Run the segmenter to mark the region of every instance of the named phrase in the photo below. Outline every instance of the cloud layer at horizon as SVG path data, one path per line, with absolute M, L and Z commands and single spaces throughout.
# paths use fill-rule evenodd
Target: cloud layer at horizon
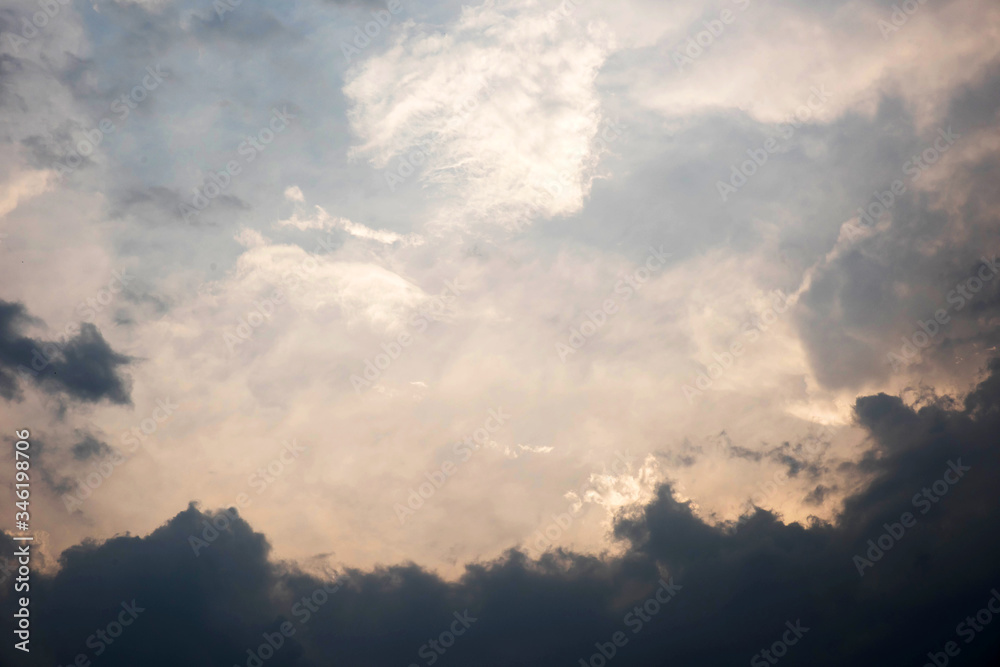
M 270 543 L 237 515 L 187 508 L 145 537 L 122 536 L 74 547 L 61 554 L 58 574 L 37 578 L 31 586 L 47 602 L 36 611 L 35 627 L 47 640 L 27 664 L 61 664 L 102 654 L 101 664 L 252 664 L 262 656 L 268 664 L 307 666 L 326 664 L 425 664 L 544 665 L 615 654 L 616 664 L 728 665 L 754 658 L 768 665 L 758 653 L 783 638 L 793 664 L 836 665 L 859 661 L 917 663 L 954 640 L 965 664 L 985 664 L 1000 651 L 1000 636 L 976 614 L 1000 601 L 995 563 L 1000 556 L 996 533 L 979 530 L 1000 520 L 994 476 L 1000 465 L 995 435 L 1000 424 L 1000 361 L 995 361 L 988 379 L 961 403 L 945 398 L 916 410 L 885 394 L 859 398 L 854 408 L 859 424 L 871 435 L 870 447 L 856 466 L 870 474 L 869 486 L 848 498 L 837 524 L 787 525 L 772 513 L 758 509 L 736 524 L 708 526 L 664 483 L 649 504 L 616 520 L 614 534 L 626 547 L 619 557 L 599 559 L 559 549 L 535 560 L 515 549 L 492 561 L 468 565 L 459 581 L 447 582 L 411 563 L 367 570 L 347 568 L 321 573 L 273 559 Z M 116 642 L 96 632 L 129 609 L 138 610 Z M 14 613 L 14 597 L 4 588 L 0 605 Z M 0 541 L 13 550 L 13 540 L 0 533 Z M 13 661 L 11 647 L 0 650 Z

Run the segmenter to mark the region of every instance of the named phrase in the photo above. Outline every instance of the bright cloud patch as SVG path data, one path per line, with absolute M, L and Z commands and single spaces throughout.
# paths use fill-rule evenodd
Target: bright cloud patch
M 425 26 L 409 26 L 393 48 L 352 70 L 344 91 L 353 104 L 349 116 L 353 128 L 362 141 L 352 152 L 383 171 L 387 187 L 393 191 L 419 183 L 449 199 L 436 222 L 444 227 L 485 221 L 511 227 L 535 217 L 567 215 L 580 209 L 589 190 L 597 153 L 594 143 L 602 124 L 601 106 L 594 87 L 595 76 L 611 48 L 609 36 L 595 25 L 582 26 L 570 15 L 546 12 L 537 2 L 524 2 L 504 11 L 490 4 L 466 10 L 443 34 Z
M 290 218 L 278 221 L 278 226 L 293 227 L 301 231 L 312 230 L 325 230 L 340 229 L 354 237 L 370 240 L 389 245 L 396 243 L 402 243 L 406 245 L 419 245 L 424 242 L 418 235 L 401 235 L 391 231 L 373 229 L 361 224 L 355 223 L 345 218 L 331 216 L 326 210 L 319 206 L 315 206 L 311 215 L 304 206 L 305 199 L 301 190 L 294 185 L 285 190 L 285 198 L 297 203 L 294 213 Z

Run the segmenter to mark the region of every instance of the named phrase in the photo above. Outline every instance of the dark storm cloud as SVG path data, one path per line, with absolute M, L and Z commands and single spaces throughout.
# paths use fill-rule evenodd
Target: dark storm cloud
M 663 460 L 671 467 L 689 467 L 694 465 L 698 460 L 704 456 L 706 452 L 704 447 L 692 443 L 689 439 L 685 438 L 677 449 L 662 450 L 655 452 L 656 457 Z
M 994 481 L 1000 470 L 1000 359 L 991 363 L 989 377 L 961 403 L 946 398 L 915 409 L 884 393 L 856 400 L 857 422 L 870 433 L 870 452 L 855 469 L 870 482 L 846 501 L 836 524 L 784 525 L 776 515 L 759 509 L 738 527 L 706 525 L 664 485 L 653 502 L 636 514 L 618 517 L 614 534 L 629 547 L 621 557 L 600 559 L 560 551 L 533 562 L 515 550 L 494 562 L 470 565 L 460 581 L 449 584 L 411 564 L 347 573 L 328 583 L 268 560 L 269 544 L 242 520 L 190 507 L 145 538 L 123 536 L 66 550 L 57 575 L 33 579 L 35 643 L 31 655 L 17 655 L 18 665 L 67 664 L 81 652 L 105 665 L 240 665 L 286 622 L 294 632 L 264 665 L 428 665 L 433 651 L 428 642 L 453 629 L 464 631 L 434 664 L 447 665 L 579 665 L 621 630 L 627 640 L 609 664 L 717 666 L 750 663 L 758 653 L 784 638 L 794 640 L 783 663 L 817 666 L 923 664 L 928 651 L 941 652 L 947 641 L 957 641 L 963 665 L 988 665 L 1000 647 L 1000 615 L 978 633 L 956 635 L 965 618 L 983 609 L 1000 581 L 1000 489 Z M 87 638 L 117 619 L 124 603 L 144 610 L 113 644 Z M 662 577 L 682 586 L 667 605 L 649 605 L 644 618 L 634 610 L 655 595 Z M 893 542 L 868 563 L 857 564 L 878 540 Z M 4 614 L 12 608 L 12 592 L 2 589 Z M 195 556 L 190 537 L 208 538 Z M 0 654 L 14 660 L 9 641 Z M 457 623 L 455 614 L 466 615 L 467 627 Z
M 62 342 L 37 340 L 21 335 L 23 326 L 32 321 L 22 304 L 0 301 L 0 387 L 6 400 L 15 400 L 20 396 L 18 378 L 29 378 L 47 393 L 67 395 L 79 401 L 96 402 L 105 399 L 117 404 L 130 404 L 131 400 L 127 379 L 121 375 L 119 367 L 127 365 L 132 361 L 130 357 L 116 353 L 108 344 L 95 326 L 88 323 L 81 324 L 76 335 Z
M 82 440 L 73 446 L 71 451 L 73 455 L 77 460 L 82 461 L 95 457 L 102 457 L 111 453 L 110 447 L 102 441 L 98 440 L 89 434 L 85 434 Z
M 822 505 L 829 492 L 836 491 L 837 487 L 830 487 L 820 484 L 807 494 L 803 501 L 804 502 L 809 505 L 818 506 Z
M 743 459 L 758 462 L 765 460 L 784 466 L 789 477 L 797 477 L 804 469 L 812 480 L 827 470 L 816 461 L 809 461 L 805 451 L 806 446 L 802 443 L 797 443 L 794 447 L 787 441 L 775 447 L 755 451 L 738 445 L 734 445 L 727 439 L 725 446 L 725 453 L 728 458 Z M 810 448 L 817 453 L 826 447 L 818 443 Z

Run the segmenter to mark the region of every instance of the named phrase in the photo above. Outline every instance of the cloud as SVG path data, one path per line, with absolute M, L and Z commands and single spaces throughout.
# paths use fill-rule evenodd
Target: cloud
M 896 34 L 882 35 L 878 21 L 889 21 L 895 4 L 874 2 L 785 2 L 773 4 L 747 0 L 737 0 L 709 7 L 697 2 L 677 3 L 669 17 L 651 20 L 658 10 L 646 3 L 643 11 L 607 18 L 630 47 L 605 76 L 615 80 L 621 68 L 630 81 L 626 93 L 631 104 L 643 106 L 673 119 L 735 108 L 759 122 L 777 124 L 789 120 L 806 101 L 812 87 L 825 86 L 832 96 L 816 116 L 827 122 L 852 111 L 874 115 L 882 93 L 901 97 L 923 128 L 941 114 L 955 88 L 978 78 L 983 67 L 1000 54 L 994 39 L 998 8 L 987 0 L 919 4 L 919 9 Z M 634 35 L 659 29 L 655 46 L 636 41 Z M 932 64 L 921 56 L 921 50 L 932 43 L 936 50 Z M 728 10 L 732 20 L 724 25 L 720 20 L 721 11 Z M 589 13 L 599 15 L 616 13 L 602 7 Z M 972 28 L 980 24 L 992 26 L 987 31 Z M 653 27 L 636 27 L 636 23 L 651 23 Z
M 581 25 L 571 17 L 555 17 L 538 2 L 526 1 L 498 6 L 491 2 L 467 8 L 443 31 L 407 23 L 392 48 L 359 63 L 349 71 L 344 91 L 352 105 L 349 114 L 351 126 L 362 142 L 352 149 L 352 156 L 365 159 L 381 172 L 391 191 L 414 181 L 453 200 L 436 216 L 436 224 L 446 226 L 485 224 L 515 227 L 533 218 L 569 215 L 579 211 L 590 188 L 598 152 L 593 143 L 603 120 L 594 80 L 612 45 L 609 36 L 597 25 Z
M 215 212 L 236 211 L 244 212 L 253 209 L 248 203 L 236 196 L 222 193 L 213 199 L 213 211 L 209 211 L 207 216 L 196 215 L 182 218 L 181 204 L 190 204 L 190 198 L 173 189 L 157 186 L 142 188 L 129 188 L 113 193 L 114 205 L 110 214 L 115 217 L 128 217 L 138 222 L 149 224 L 152 221 L 167 225 L 192 224 L 196 226 L 206 224 L 205 220 Z
M 232 278 L 222 285 L 234 300 L 243 295 L 263 294 L 269 286 L 294 285 L 287 290 L 293 305 L 304 312 L 338 308 L 348 323 L 360 323 L 391 331 L 399 328 L 411 310 L 429 300 L 430 296 L 404 277 L 374 262 L 350 261 L 306 253 L 299 246 L 273 243 L 254 230 L 243 229 L 237 237 L 247 249 L 239 258 Z
M 11 141 L 2 151 L 0 279 L 24 316 L 1 337 L 8 352 L 24 341 L 44 352 L 49 336 L 30 327 L 27 312 L 54 323 L 103 292 L 111 271 L 135 270 L 135 286 L 95 315 L 95 324 L 56 342 L 90 341 L 73 360 L 80 373 L 24 375 L 0 361 L 0 394 L 22 424 L 50 426 L 37 501 L 57 547 L 134 532 L 144 535 L 195 497 L 212 507 L 230 504 L 285 436 L 310 444 L 310 459 L 243 514 L 273 545 L 269 563 L 332 552 L 338 563 L 363 568 L 369 587 L 393 587 L 371 567 L 387 562 L 443 591 L 473 562 L 508 582 L 555 590 L 559 572 L 572 570 L 577 591 L 558 589 L 601 620 L 586 627 L 603 632 L 622 619 L 604 611 L 639 588 L 629 558 L 652 571 L 668 568 L 660 519 L 689 528 L 692 541 L 675 545 L 673 568 L 698 568 L 680 557 L 703 536 L 722 552 L 700 551 L 707 563 L 751 559 L 750 536 L 771 547 L 803 548 L 799 537 L 842 551 L 841 503 L 885 476 L 885 457 L 870 430 L 848 426 L 857 394 L 885 395 L 859 407 L 865 425 L 899 431 L 930 407 L 947 423 L 996 409 L 989 392 L 977 391 L 968 409 L 940 397 L 962 395 L 1000 344 L 997 281 L 967 302 L 904 369 L 885 361 L 978 269 L 981 253 L 996 251 L 998 70 L 995 1 L 925 2 L 900 32 L 882 39 L 876 24 L 893 2 L 754 0 L 682 77 L 671 52 L 730 2 L 476 2 L 410 3 L 349 63 L 341 47 L 367 26 L 376 3 L 348 9 L 329 2 L 244 3 L 221 18 L 209 2 L 68 4 L 16 55 L 3 46 L 2 97 Z M 49 492 L 105 463 L 86 438 L 115 447 L 167 398 L 185 406 L 72 517 Z M 404 527 L 391 511 L 499 404 L 517 417 Z M 58 181 L 42 176 L 100 122 L 146 66 L 162 62 L 173 77 L 115 128 L 72 174 Z M 552 349 L 592 317 L 651 246 L 664 248 L 671 259 L 564 365 Z M 883 191 L 949 125 L 963 137 L 874 226 L 855 235 L 857 210 Z M 731 200 L 721 202 L 716 184 L 782 128 L 817 85 L 831 95 Z M 745 338 L 742 325 L 759 321 L 775 288 L 795 301 L 692 405 L 681 390 Z M 568 510 L 573 523 L 554 543 L 572 550 L 549 566 L 496 559 Z M 562 657 L 569 644 L 593 652 L 597 637 L 540 631 L 516 617 L 499 625 L 524 631 L 528 660 Z M 234 158 L 244 165 L 196 226 L 181 223 L 177 204 Z M 237 148 L 287 101 L 296 127 L 244 164 Z M 784 518 L 743 522 L 731 536 L 726 525 L 748 498 Z M 347 621 L 371 655 L 381 657 L 386 637 Z M 381 365 L 377 389 L 356 396 L 350 378 Z M 834 426 L 816 456 L 803 449 L 820 423 Z M 463 290 L 442 312 L 434 296 L 456 278 Z M 627 447 L 639 463 L 613 475 L 607 467 Z M 498 661 L 515 662 L 517 646 L 491 646 Z M 609 540 L 606 529 L 615 519 L 634 540 Z M 775 588 L 780 598 L 810 584 L 788 579 Z M 312 640 L 294 660 L 324 661 Z M 21 14 L 6 12 L 4 33 L 19 26 Z M 772 494 L 762 488 L 779 472 L 786 478 Z M 725 454 L 711 448 L 722 432 L 730 439 Z M 809 515 L 833 522 L 829 539 Z M 862 641 L 881 627 L 847 634 Z M 888 432 L 877 442 L 906 444 Z
M 73 446 L 71 450 L 74 458 L 80 461 L 84 461 L 92 458 L 105 456 L 111 452 L 110 447 L 105 443 L 93 437 L 92 435 L 86 434 L 82 440 Z
M 403 235 L 387 230 L 378 230 L 351 221 L 345 218 L 333 217 L 320 206 L 315 206 L 311 215 L 305 209 L 305 199 L 301 190 L 296 186 L 291 186 L 285 189 L 285 198 L 290 201 L 295 202 L 295 209 L 291 218 L 280 220 L 275 224 L 280 227 L 292 227 L 301 231 L 314 230 L 328 230 L 339 229 L 356 238 L 369 240 L 388 245 L 399 243 L 406 245 L 422 245 L 423 239 L 416 234 Z
M 128 380 L 121 375 L 118 367 L 130 364 L 132 359 L 113 350 L 92 323 L 82 323 L 74 337 L 59 342 L 38 340 L 19 335 L 22 328 L 32 321 L 22 304 L 0 301 L 0 391 L 7 400 L 16 400 L 20 394 L 20 386 L 16 378 L 30 377 L 42 390 L 52 394 L 63 394 L 84 402 L 96 402 L 106 399 L 115 404 L 130 404 Z
M 953 123 L 958 115 L 942 118 L 938 126 L 924 134 L 908 133 L 882 139 L 886 164 L 870 194 L 859 194 L 852 209 L 844 218 L 835 248 L 818 263 L 796 313 L 800 336 L 818 380 L 828 387 L 855 389 L 887 381 L 891 376 L 923 376 L 936 384 L 950 387 L 985 361 L 989 348 L 999 342 L 1000 288 L 994 261 L 1000 248 L 988 231 L 1000 217 L 1000 200 L 990 185 L 1000 169 L 994 150 L 983 150 L 982 146 L 997 146 L 1000 139 L 994 119 L 998 109 L 983 106 L 962 108 L 962 126 Z M 972 96 L 985 94 L 995 77 L 987 76 L 968 88 Z M 885 194 L 894 184 L 900 186 L 898 195 Z M 883 124 L 897 113 L 887 108 Z
M 221 664 L 240 664 L 286 621 L 296 630 L 267 664 L 299 666 L 420 663 L 431 639 L 448 630 L 456 612 L 475 618 L 468 632 L 450 644 L 440 664 L 547 665 L 587 660 L 620 630 L 629 641 L 616 651 L 615 664 L 725 665 L 746 662 L 781 638 L 789 622 L 804 634 L 787 652 L 798 665 L 916 663 L 956 638 L 956 624 L 985 606 L 997 584 L 995 564 L 1000 556 L 1000 500 L 994 480 L 1000 465 L 995 435 L 1000 424 L 1000 362 L 991 362 L 988 377 L 961 402 L 946 398 L 917 409 L 883 393 L 856 399 L 857 422 L 870 433 L 870 448 L 857 469 L 869 480 L 847 499 L 836 523 L 786 524 L 770 512 L 755 510 L 739 527 L 707 525 L 665 483 L 650 504 L 620 513 L 614 533 L 628 548 L 620 557 L 595 558 L 558 550 L 533 561 L 513 550 L 496 560 L 469 565 L 460 580 L 450 584 L 412 565 L 400 564 L 366 571 L 339 568 L 335 577 L 269 559 L 269 542 L 240 518 L 190 507 L 145 537 L 121 536 L 75 546 L 61 554 L 59 574 L 34 576 L 32 594 L 47 602 L 33 611 L 33 629 L 46 642 L 20 661 L 25 665 L 66 663 L 89 650 L 84 639 L 113 620 L 123 601 L 141 606 L 143 616 L 105 648 L 102 665 L 174 665 L 196 654 Z M 974 642 L 960 643 L 964 664 L 982 664 L 1000 648 L 1000 637 L 988 627 Z M 642 617 L 634 608 L 645 604 L 665 579 L 681 586 L 668 606 Z M 897 535 L 860 577 L 856 557 L 889 530 Z M 4 587 L 0 605 L 11 614 L 14 594 Z M 211 539 L 195 556 L 192 537 Z M 917 524 L 901 529 L 905 511 L 915 515 Z M 13 650 L 7 642 L 0 652 L 9 661 Z
M 0 218 L 4 217 L 18 206 L 22 199 L 27 200 L 44 192 L 50 187 L 49 180 L 51 173 L 44 171 L 30 171 L 21 173 L 12 182 L 8 182 L 5 190 L 0 196 Z

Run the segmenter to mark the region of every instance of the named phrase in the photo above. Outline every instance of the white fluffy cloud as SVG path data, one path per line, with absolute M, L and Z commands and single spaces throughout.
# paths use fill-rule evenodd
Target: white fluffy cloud
M 444 226 L 483 223 L 514 227 L 535 216 L 567 215 L 579 210 L 588 192 L 597 156 L 594 141 L 603 119 L 601 105 L 593 82 L 612 46 L 611 36 L 598 24 L 581 25 L 574 17 L 551 13 L 538 2 L 526 1 L 499 8 L 492 3 L 465 8 L 456 21 L 440 30 L 428 26 L 408 25 L 393 47 L 351 69 L 345 91 L 353 106 L 349 114 L 352 126 L 362 141 L 352 152 L 382 170 L 391 190 L 416 182 L 448 198 L 432 222 Z

